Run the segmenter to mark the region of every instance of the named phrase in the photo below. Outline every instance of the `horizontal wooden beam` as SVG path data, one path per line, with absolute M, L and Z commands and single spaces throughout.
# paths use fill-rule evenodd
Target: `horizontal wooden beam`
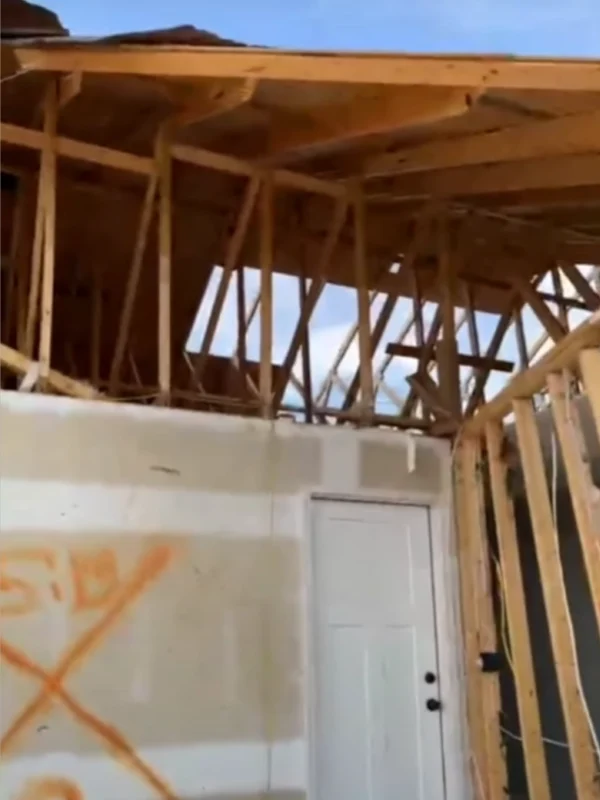
M 362 137 L 394 131 L 411 126 L 428 124 L 464 114 L 470 109 L 475 93 L 467 88 L 425 87 L 406 86 L 395 90 L 386 89 L 374 96 L 354 97 L 349 101 L 322 106 L 310 114 L 276 115 L 269 130 L 269 141 L 266 152 L 258 158 L 263 163 L 280 162 L 308 156 L 318 150 Z
M 562 156 L 550 159 L 533 159 L 525 161 L 463 167 L 425 173 L 417 173 L 385 181 L 367 183 L 368 198 L 374 199 L 389 196 L 407 198 L 430 197 L 457 197 L 547 188 L 565 188 L 600 184 L 600 154 L 587 155 Z
M 514 368 L 514 362 L 499 359 L 487 358 L 483 356 L 477 356 L 470 354 L 464 354 L 458 353 L 458 361 L 460 365 L 500 372 L 511 373 Z M 396 343 L 389 343 L 386 348 L 386 353 L 393 356 L 399 356 L 411 358 L 420 359 L 424 352 L 425 348 L 415 346 Z M 437 354 L 435 350 L 431 360 L 437 360 Z
M 514 399 L 530 398 L 545 387 L 548 375 L 553 372 L 558 372 L 573 365 L 582 349 L 600 347 L 600 312 L 595 312 L 591 317 L 569 333 L 535 364 L 527 370 L 517 374 L 501 392 L 489 402 L 479 408 L 475 415 L 464 423 L 463 427 L 465 434 L 483 434 L 485 426 L 488 422 L 500 420 L 510 413 Z
M 59 156 L 67 157 L 121 170 L 147 175 L 153 171 L 154 167 L 153 159 L 142 157 L 129 153 L 83 142 L 58 135 L 56 139 L 56 149 Z M 2 122 L 0 126 L 0 136 L 3 143 L 26 147 L 31 149 L 42 150 L 44 139 L 44 132 Z
M 468 165 L 489 164 L 505 161 L 518 161 L 553 156 L 598 152 L 600 137 L 600 109 L 589 113 L 573 114 L 555 119 L 540 121 L 511 127 L 489 133 L 478 134 L 429 143 L 391 153 L 375 156 L 364 164 L 364 173 L 369 176 L 451 168 Z
M 103 395 L 90 385 L 73 379 L 51 368 L 44 378 L 44 383 L 59 393 L 81 399 L 88 400 L 94 400 L 103 399 Z M 35 367 L 35 362 L 20 352 L 4 344 L 0 344 L 0 363 L 3 367 L 16 374 L 23 375 Z
M 108 167 L 148 175 L 155 169 L 153 160 L 125 152 L 91 144 L 64 137 L 56 137 L 57 151 L 60 156 L 86 161 Z M 176 144 L 171 146 L 171 155 L 174 159 L 197 166 L 247 177 L 260 177 L 263 170 L 247 161 L 231 156 L 189 146 Z M 291 189 L 316 193 L 338 198 L 346 196 L 347 190 L 343 183 L 324 180 L 303 174 L 281 169 L 273 171 L 273 179 L 276 184 Z M 0 127 L 1 142 L 39 150 L 43 148 L 44 136 L 42 132 L 12 124 L 2 123 Z
M 365 84 L 461 86 L 481 87 L 489 90 L 503 88 L 519 89 L 574 90 L 600 91 L 600 72 L 597 61 L 577 59 L 517 59 L 513 57 L 409 55 L 365 53 L 321 53 L 280 51 L 259 48 L 116 46 L 55 46 L 50 47 L 16 46 L 13 50 L 21 69 L 66 72 L 74 71 L 155 76 L 223 77 L 256 78 L 264 80 Z

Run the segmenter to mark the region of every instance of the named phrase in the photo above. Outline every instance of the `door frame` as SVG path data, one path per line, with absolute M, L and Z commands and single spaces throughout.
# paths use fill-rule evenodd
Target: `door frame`
M 445 793 L 444 800 L 471 800 L 473 794 L 469 774 L 467 750 L 466 703 L 463 678 L 464 670 L 460 613 L 459 579 L 450 503 L 445 504 L 420 500 L 411 501 L 370 495 L 311 492 L 303 498 L 301 527 L 303 547 L 302 564 L 304 579 L 304 655 L 305 726 L 307 746 L 306 782 L 308 800 L 317 800 L 316 736 L 316 596 L 313 565 L 315 528 L 313 512 L 318 502 L 343 502 L 364 505 L 391 505 L 401 507 L 418 507 L 427 510 L 431 545 L 434 618 L 435 632 L 439 663 L 439 690 L 444 709 L 441 718 L 441 740 Z

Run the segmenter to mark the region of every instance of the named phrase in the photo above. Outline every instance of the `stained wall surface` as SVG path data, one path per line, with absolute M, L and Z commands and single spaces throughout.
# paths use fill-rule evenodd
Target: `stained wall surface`
M 145 800 L 149 798 L 304 798 L 307 787 L 306 555 L 311 491 L 428 503 L 449 496 L 450 457 L 446 443 L 419 438 L 413 462 L 410 440 L 404 434 L 265 422 L 214 415 L 4 392 L 1 396 L 0 609 L 2 614 L 0 688 L 3 759 L 0 786 L 0 800 Z

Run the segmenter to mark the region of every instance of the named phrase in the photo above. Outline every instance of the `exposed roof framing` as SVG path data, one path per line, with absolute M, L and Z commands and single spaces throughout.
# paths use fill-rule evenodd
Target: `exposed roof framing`
M 2 169 L 16 177 L 3 184 L 3 343 L 24 356 L 41 359 L 47 387 L 57 389 L 56 372 L 111 396 L 269 417 L 287 411 L 309 420 L 389 425 L 449 434 L 477 408 L 505 373 L 526 367 L 552 340 L 561 342 L 578 320 L 600 307 L 600 297 L 587 264 L 600 264 L 600 62 L 477 56 L 416 56 L 400 54 L 300 53 L 237 46 L 188 27 L 85 42 L 67 39 L 6 42 L 2 90 Z M 339 354 L 329 342 L 330 370 L 324 363 L 316 320 L 327 306 L 339 312 L 330 294 L 341 287 L 355 294 L 355 308 L 345 311 L 348 335 L 339 327 Z M 185 352 L 191 329 L 198 354 Z M 290 329 L 281 342 L 282 318 Z

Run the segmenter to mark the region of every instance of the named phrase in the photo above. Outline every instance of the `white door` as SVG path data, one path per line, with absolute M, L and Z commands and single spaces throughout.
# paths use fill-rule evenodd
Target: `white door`
M 313 561 L 315 645 L 315 776 L 318 800 L 444 800 L 440 710 L 428 710 L 426 702 L 440 700 L 436 647 L 429 521 L 426 508 L 353 502 L 315 501 L 314 506 L 312 555 Z

